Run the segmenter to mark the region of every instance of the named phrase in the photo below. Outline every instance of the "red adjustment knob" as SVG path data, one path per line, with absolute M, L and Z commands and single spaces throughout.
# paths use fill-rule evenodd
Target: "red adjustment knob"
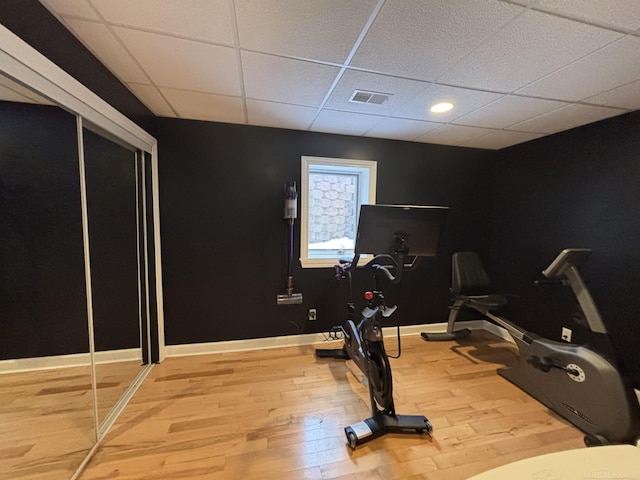
M 370 300 L 372 300 L 374 296 L 373 292 L 369 291 L 366 291 L 364 294 L 364 298 L 369 301 Z

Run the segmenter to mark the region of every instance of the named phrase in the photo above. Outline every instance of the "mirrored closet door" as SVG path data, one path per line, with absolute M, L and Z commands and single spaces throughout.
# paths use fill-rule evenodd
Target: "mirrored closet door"
M 146 317 L 143 268 L 145 264 L 144 250 L 140 250 L 140 239 L 144 233 L 141 223 L 144 219 L 138 179 L 138 155 L 132 147 L 115 142 L 85 127 L 83 131 L 83 144 L 87 199 L 92 295 L 98 421 L 101 426 L 148 361 L 146 337 Z
M 13 479 L 32 478 L 69 479 L 96 443 L 97 429 L 95 425 L 85 287 L 76 116 L 47 102 L 28 90 L 3 78 L 0 82 L 0 262 L 0 470 L 0 477 Z
M 0 25 L 0 234 L 0 478 L 64 480 L 76 478 L 153 364 L 162 359 L 163 349 L 161 269 L 159 261 L 159 216 L 157 192 L 156 140 Z

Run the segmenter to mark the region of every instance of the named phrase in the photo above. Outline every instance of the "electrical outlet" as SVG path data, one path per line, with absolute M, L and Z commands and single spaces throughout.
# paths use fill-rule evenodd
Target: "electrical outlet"
M 317 317 L 317 313 L 315 308 L 313 308 L 308 310 L 308 320 L 311 321 L 315 321 Z
M 572 330 L 568 328 L 564 327 L 563 326 L 561 336 L 562 340 L 567 342 L 571 342 L 572 332 Z

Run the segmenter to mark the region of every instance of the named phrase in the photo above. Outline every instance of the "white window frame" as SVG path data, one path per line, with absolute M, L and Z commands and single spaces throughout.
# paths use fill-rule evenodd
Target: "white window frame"
M 319 268 L 332 267 L 338 262 L 338 258 L 309 258 L 308 244 L 309 218 L 309 178 L 310 166 L 322 166 L 342 168 L 349 168 L 368 171 L 368 188 L 366 194 L 366 201 L 362 197 L 359 204 L 376 204 L 377 163 L 374 161 L 337 158 L 302 156 L 301 161 L 300 218 L 301 231 L 300 238 L 300 261 L 303 268 Z M 359 210 L 357 214 L 359 217 Z

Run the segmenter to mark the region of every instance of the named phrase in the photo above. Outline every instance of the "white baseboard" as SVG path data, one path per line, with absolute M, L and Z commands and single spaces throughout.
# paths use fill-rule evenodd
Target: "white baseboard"
M 170 345 L 165 347 L 166 357 L 172 357 L 207 354 L 237 352 L 241 351 L 320 344 L 329 341 L 327 333 L 315 333 L 288 336 L 284 336 L 255 339 L 225 341 L 193 344 Z M 446 330 L 447 323 L 440 323 L 436 324 L 428 324 L 401 326 L 400 331 L 401 336 L 416 335 L 422 332 L 436 332 Z M 488 322 L 484 320 L 468 321 L 455 323 L 462 328 L 477 329 L 485 329 Z M 386 336 L 396 335 L 396 327 L 384 327 L 382 333 Z
M 331 341 L 326 333 L 314 333 L 297 335 L 203 343 L 174 345 L 165 346 L 166 357 L 174 357 L 205 354 L 234 352 L 285 347 L 290 347 L 320 344 Z M 5 360 L 0 361 L 0 374 L 80 366 L 88 366 L 90 362 L 90 353 Z M 123 349 L 111 351 L 96 352 L 96 363 L 101 364 L 126 361 L 141 360 L 139 349 Z M 456 322 L 457 327 L 475 330 L 483 329 L 507 340 L 512 340 L 505 330 L 498 326 L 485 320 L 473 320 L 469 321 Z M 440 332 L 446 330 L 447 323 L 400 326 L 400 336 L 418 335 L 422 332 Z M 384 327 L 383 334 L 389 338 L 396 335 L 396 327 Z
M 90 366 L 90 353 L 83 353 L 81 354 L 76 354 L 52 356 L 17 359 L 0 360 L 0 374 L 15 373 L 29 371 L 84 366 Z M 118 362 L 141 360 L 141 356 L 140 349 L 126 349 L 97 352 L 95 354 L 96 364 L 102 364 Z

